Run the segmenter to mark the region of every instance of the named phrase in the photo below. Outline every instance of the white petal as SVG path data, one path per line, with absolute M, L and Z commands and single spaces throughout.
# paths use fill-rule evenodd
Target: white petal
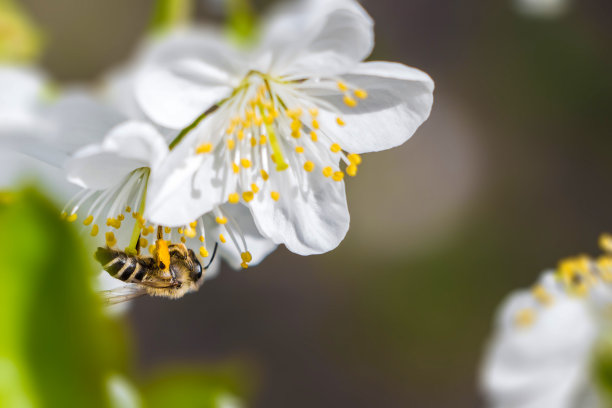
M 410 138 L 421 124 L 428 118 L 432 107 L 434 84 L 430 77 L 421 71 L 398 63 L 382 62 L 370 62 L 361 64 L 349 74 L 344 76 L 347 82 L 367 91 L 369 96 L 364 100 L 360 100 L 356 107 L 350 108 L 343 103 L 341 95 L 320 96 L 334 104 L 341 112 L 347 126 L 339 127 L 336 123 L 337 114 L 329 111 L 322 110 L 320 122 L 325 125 L 323 129 L 335 139 L 346 151 L 360 153 L 384 150 L 400 145 Z M 317 93 L 317 89 L 313 86 L 310 92 Z
M 0 93 L 0 115 L 7 110 L 14 110 L 28 111 L 32 110 L 41 100 L 46 80 L 42 74 L 31 68 L 12 66 L 0 66 L 0 89 L 3 89 Z
M 143 167 L 148 167 L 155 171 L 157 167 L 165 157 L 167 153 L 167 147 L 163 138 L 154 127 L 147 123 L 131 121 L 118 126 L 111 131 L 101 144 L 88 146 L 76 152 L 66 165 L 67 176 L 69 181 L 86 188 L 95 189 L 104 189 L 114 185 L 134 170 Z
M 321 173 L 321 166 L 317 166 L 317 170 L 303 175 L 308 185 L 307 189 L 302 189 L 295 175 L 289 170 L 278 172 L 272 170 L 269 180 L 262 190 L 250 204 L 255 222 L 262 234 L 270 238 L 274 243 L 283 244 L 291 251 L 301 255 L 317 254 L 327 252 L 337 247 L 347 233 L 350 220 L 344 186 L 344 182 L 336 182 L 324 177 Z M 279 201 L 275 201 L 270 198 L 270 191 L 277 191 L 280 195 Z
M 552 304 L 547 307 L 537 303 L 530 292 L 524 291 L 511 296 L 505 303 L 500 312 L 500 320 L 483 368 L 483 387 L 493 406 L 502 407 L 534 408 L 539 407 L 570 407 L 577 395 L 582 392 L 587 380 L 590 353 L 598 332 L 597 326 L 588 304 L 584 299 L 571 297 L 561 293 L 556 293 Z M 518 327 L 514 322 L 517 313 L 525 307 L 535 311 L 535 322 L 527 327 Z
M 330 75 L 345 72 L 352 66 L 366 58 L 371 52 L 374 44 L 373 21 L 357 2 L 350 0 L 312 0 L 299 2 L 280 8 L 264 26 L 268 27 L 263 36 L 262 44 L 257 53 L 265 55 L 266 51 L 271 52 L 270 65 L 258 67 L 274 74 L 285 75 L 326 74 Z

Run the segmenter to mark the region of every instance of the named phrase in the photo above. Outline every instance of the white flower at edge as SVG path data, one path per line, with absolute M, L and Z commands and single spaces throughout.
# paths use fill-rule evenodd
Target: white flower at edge
M 200 122 L 172 151 L 163 165 L 163 179 L 152 178 L 147 204 L 152 221 L 169 225 L 180 225 L 200 214 L 211 210 L 220 203 L 242 204 L 249 206 L 260 232 L 277 243 L 283 243 L 292 251 L 303 255 L 326 252 L 336 247 L 348 231 L 349 217 L 343 180 L 346 173 L 354 176 L 361 161 L 359 153 L 388 149 L 404 143 L 428 117 L 433 99 L 433 81 L 423 72 L 397 63 L 383 62 L 362 62 L 371 52 L 373 45 L 373 22 L 357 2 L 346 0 L 311 0 L 291 5 L 268 20 L 260 47 L 249 53 L 240 52 L 212 36 L 187 33 L 178 36 L 174 48 L 167 47 L 165 62 L 143 68 L 136 84 L 137 99 L 144 112 L 158 125 L 178 129 L 189 127 L 199 116 Z
M 562 260 L 557 270 L 544 273 L 537 284 L 529 290 L 522 290 L 510 296 L 501 306 L 495 325 L 495 332 L 487 349 L 481 375 L 481 385 L 491 408 L 537 408 L 544 407 L 567 408 L 594 408 L 602 406 L 594 387 L 592 376 L 592 360 L 596 342 L 609 325 L 609 316 L 606 312 L 612 304 L 612 240 L 604 236 L 601 242 L 608 253 L 595 260 L 584 256 Z
M 216 207 L 213 213 L 198 216 L 178 229 L 150 223 L 146 220 L 145 200 L 149 179 L 158 169 L 168 153 L 166 141 L 156 128 L 145 122 L 127 121 L 110 130 L 102 142 L 84 147 L 75 153 L 66 164 L 68 180 L 84 188 L 66 206 L 63 215 L 70 223 L 80 219 L 93 236 L 103 236 L 107 246 L 136 250 L 136 242 L 144 250 L 153 253 L 158 227 L 162 229 L 163 239 L 174 243 L 183 242 L 197 254 L 204 265 L 212 252 L 216 241 L 220 241 L 219 250 L 233 267 L 252 262 L 256 264 L 274 249 L 275 245 L 264 239 L 257 233 L 252 221 L 243 216 L 244 211 Z M 207 271 L 208 278 L 216 272 L 214 268 Z

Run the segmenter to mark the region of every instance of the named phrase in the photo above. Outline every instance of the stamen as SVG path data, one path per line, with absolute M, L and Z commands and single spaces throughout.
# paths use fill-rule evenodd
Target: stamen
M 226 243 L 226 240 L 223 234 L 221 234 L 220 233 L 219 238 L 222 243 Z
M 272 199 L 275 201 L 278 201 L 280 197 L 280 196 L 279 192 L 275 191 L 272 191 L 270 194 Z
M 344 176 L 344 173 L 340 171 L 335 171 L 332 177 L 333 180 L 338 182 L 343 180 Z
M 322 171 L 324 176 L 327 177 L 331 177 L 333 173 L 333 169 L 331 167 L 327 166 Z
M 330 149 L 333 153 L 337 153 L 341 151 L 341 147 L 337 143 L 333 143 L 330 147 Z
M 343 102 L 348 106 L 352 108 L 357 106 L 357 102 L 355 99 L 348 95 L 345 95 L 343 99 Z
M 244 193 L 243 191 L 242 198 L 245 200 L 243 201 L 250 202 L 254 197 L 254 193 L 250 191 L 245 191 Z
M 93 221 L 93 217 L 94 216 L 90 215 L 83 221 L 83 224 L 87 226 L 91 224 Z
M 196 152 L 197 154 L 201 154 L 208 153 L 212 151 L 213 145 L 210 143 L 203 143 L 196 148 Z M 229 144 L 228 142 L 228 146 L 229 148 Z
M 526 328 L 534 324 L 535 318 L 535 314 L 533 310 L 527 308 L 521 310 L 516 314 L 515 319 L 515 324 L 520 328 Z
M 355 96 L 360 99 L 366 99 L 368 96 L 368 92 L 362 89 L 356 89 L 354 92 Z
M 240 199 L 240 197 L 238 193 L 232 193 L 228 195 L 228 200 L 231 204 L 235 204 L 239 203 Z
M 304 170 L 308 172 L 312 172 L 314 170 L 315 166 L 313 162 L 311 161 L 306 161 L 304 164 Z

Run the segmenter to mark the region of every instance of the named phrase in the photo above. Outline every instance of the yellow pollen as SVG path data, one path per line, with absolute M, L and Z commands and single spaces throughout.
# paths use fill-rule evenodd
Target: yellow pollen
M 171 232 L 171 228 L 169 227 L 165 227 L 164 230 L 166 234 L 167 232 L 167 234 Z
M 227 223 L 227 218 L 223 216 L 221 217 L 216 217 L 216 221 L 217 223 L 222 225 Z
M 260 127 L 262 125 L 263 121 L 263 119 L 259 116 L 257 116 L 254 121 L 255 125 L 258 127 Z
M 238 165 L 236 163 L 232 163 L 232 168 L 234 173 L 239 173 L 240 169 Z
M 248 264 L 246 262 L 242 262 L 241 265 L 242 268 L 244 269 L 248 269 Z
M 357 100 L 348 95 L 345 95 L 343 99 L 343 102 L 348 106 L 352 108 L 357 106 Z
M 126 217 L 122 214 L 119 214 L 117 217 L 117 218 L 119 221 L 123 221 L 125 218 Z
M 301 129 L 302 125 L 300 121 L 298 120 L 293 120 L 290 126 L 291 130 L 295 132 Z
M 535 319 L 535 315 L 534 310 L 526 308 L 528 309 L 523 309 L 518 312 L 515 317 L 515 324 L 520 328 L 526 328 L 530 326 L 534 323 Z
M 552 296 L 548 293 L 544 287 L 540 285 L 537 285 L 532 288 L 532 295 L 542 304 L 547 306 L 551 304 L 553 300 Z
M 149 253 L 154 256 L 155 255 L 155 251 L 156 251 L 155 245 L 151 244 L 148 248 Z
M 241 258 L 243 262 L 247 263 L 252 261 L 252 256 L 250 252 L 246 251 L 241 253 Z
M 192 228 L 196 228 L 198 222 L 197 220 L 192 222 L 188 225 Z
M 228 139 L 227 142 L 227 147 L 229 150 L 233 150 L 235 146 L 235 142 L 234 139 Z
M 183 244 L 186 243 L 186 238 L 183 236 L 181 236 L 180 240 Z
M 89 215 L 83 222 L 83 224 L 87 226 L 91 224 L 93 220 L 93 216 L 91 215 Z
M 260 138 L 260 142 L 258 142 L 262 145 L 265 145 L 267 141 L 266 135 L 261 135 Z
M 253 193 L 255 193 L 259 192 L 259 186 L 258 188 L 257 184 L 253 183 L 251 185 L 251 191 L 252 189 Z
M 145 238 L 141 238 L 140 241 L 140 247 L 145 248 L 148 246 L 148 240 Z
M 158 239 L 155 244 L 156 250 L 156 255 L 159 266 L 163 266 L 163 270 L 169 270 L 170 262 L 170 256 L 168 246 L 168 242 L 162 239 Z
M 273 190 L 270 194 L 272 199 L 275 201 L 278 201 L 280 197 L 280 194 L 278 192 L 274 191 Z
M 223 234 L 221 234 L 220 233 L 219 238 L 222 243 L 226 243 L 226 240 Z
M 247 168 L 251 167 L 251 161 L 248 159 L 242 159 L 240 160 L 242 167 Z
M 360 99 L 366 99 L 368 96 L 368 92 L 363 89 L 358 89 L 354 91 L 355 96 Z
M 132 215 L 133 218 L 138 219 L 140 215 L 136 212 L 133 212 Z
M 271 125 L 273 124 L 275 119 L 274 116 L 269 114 L 264 117 L 264 123 L 267 125 Z
M 310 107 L 309 112 L 312 117 L 317 117 L 319 112 L 317 108 L 311 108 Z
M 311 140 L 314 142 L 317 142 L 318 140 L 318 134 L 317 136 L 316 132 L 312 131 L 310 133 Z
M 69 222 L 73 222 L 76 221 L 78 217 L 77 213 L 74 213 L 70 215 L 65 219 Z
M 115 236 L 113 232 L 106 232 L 105 237 L 105 239 L 107 246 L 111 247 L 115 246 L 117 242 Z
M 244 201 L 249 202 L 254 199 L 254 193 L 250 191 L 246 191 L 242 193 L 242 198 L 243 196 Z
M 62 212 L 60 215 L 60 219 L 65 220 L 67 216 L 67 213 L 66 212 Z
M 301 146 L 296 146 L 295 151 L 299 154 L 304 153 L 304 148 Z
M 319 129 L 319 124 L 318 120 L 314 119 L 313 119 L 311 124 L 313 129 Z
M 299 130 L 295 131 L 293 131 L 291 132 L 291 136 L 296 139 L 297 139 L 301 137 L 301 131 Z
M 341 148 L 337 143 L 335 143 L 330 146 L 330 150 L 334 153 L 336 153 L 340 152 Z
M 202 243 L 203 242 L 205 241 L 205 237 L 202 235 L 200 235 L 199 239 Z
M 196 148 L 196 154 L 201 154 L 208 153 L 212 151 L 213 145 L 210 143 L 203 143 Z
M 306 161 L 304 164 L 304 170 L 308 172 L 312 172 L 314 170 L 315 166 L 313 162 L 311 161 Z
M 178 227 L 180 228 L 177 228 L 177 232 L 180 234 L 183 234 L 184 231 L 182 227 Z
M 353 177 L 356 176 L 358 168 L 357 169 L 357 165 L 353 164 L 351 164 L 346 168 L 346 172 L 348 175 Z
M 606 252 L 612 252 L 612 235 L 608 234 L 602 234 L 599 238 L 599 245 L 602 250 Z
M 185 231 L 185 236 L 188 238 L 194 238 L 196 235 L 196 231 L 193 227 Z
M 347 155 L 348 160 L 352 163 L 356 165 L 360 165 L 362 162 L 361 156 L 359 154 L 355 154 L 354 153 Z
M 126 206 L 125 211 L 125 212 L 130 213 L 132 212 L 132 210 L 130 206 Z
M 240 197 L 238 193 L 232 193 L 228 195 L 228 200 L 231 204 L 235 204 L 239 203 L 240 199 Z
M 345 126 L 345 124 L 346 124 L 342 118 L 338 117 L 337 119 L 336 117 L 336 121 L 339 126 Z
M 202 257 L 205 258 L 209 256 L 209 254 L 207 250 L 203 245 L 201 248 L 200 246 L 199 252 Z
M 342 81 L 338 81 L 337 84 L 338 89 L 343 92 L 346 92 L 348 90 L 348 86 L 343 82 Z
M 344 173 L 341 171 L 337 171 L 333 173 L 332 179 L 335 181 L 342 181 L 344 177 Z
M 99 228 L 97 224 L 94 224 L 90 233 L 91 236 L 97 236 L 98 232 L 99 232 Z
M 268 173 L 264 170 L 262 169 L 260 172 L 262 177 L 264 181 L 267 181 L 269 177 Z
M 257 139 L 255 137 L 251 137 L 250 141 L 251 145 L 251 147 L 255 147 L 257 144 Z
M 239 130 L 237 134 L 237 136 L 239 140 L 243 140 L 244 138 L 244 132 L 243 130 Z
M 323 174 L 325 177 L 329 177 L 332 176 L 333 172 L 333 169 L 331 167 L 327 166 L 322 170 Z

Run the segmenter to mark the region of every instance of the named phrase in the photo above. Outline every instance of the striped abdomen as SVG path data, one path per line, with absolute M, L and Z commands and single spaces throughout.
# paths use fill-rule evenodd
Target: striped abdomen
M 114 250 L 110 248 L 99 247 L 95 254 L 95 258 L 109 274 L 115 278 L 125 282 L 136 283 L 140 283 L 146 275 L 154 266 L 154 262 L 152 258 L 141 258 L 129 255 L 121 251 Z

